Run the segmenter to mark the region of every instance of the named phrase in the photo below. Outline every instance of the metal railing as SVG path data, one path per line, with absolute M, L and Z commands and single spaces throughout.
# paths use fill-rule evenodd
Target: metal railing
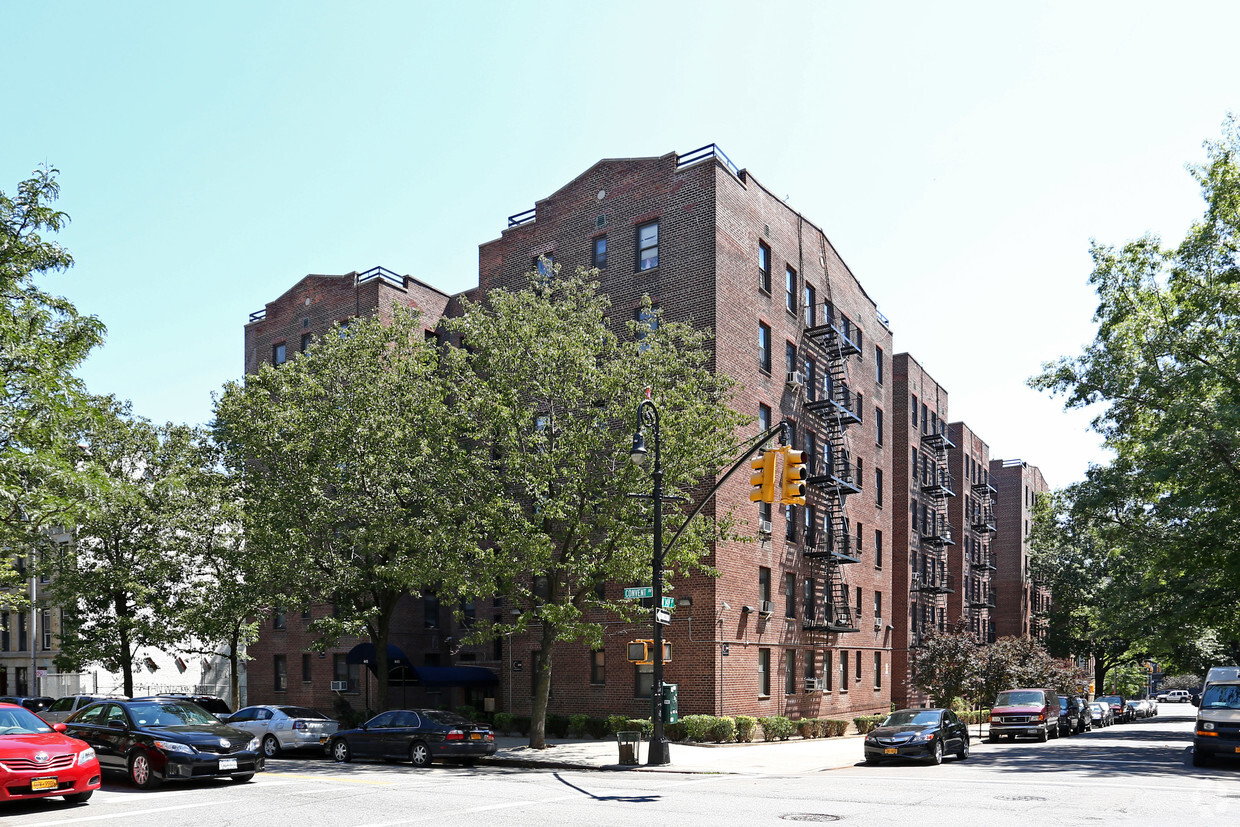
M 508 216 L 508 226 L 509 228 L 531 222 L 536 219 L 536 208 L 529 208 L 531 209 Z
M 712 143 L 686 153 L 677 155 L 677 170 L 709 158 L 718 159 L 725 168 L 734 176 L 739 178 L 739 169 L 728 157 L 718 145 Z

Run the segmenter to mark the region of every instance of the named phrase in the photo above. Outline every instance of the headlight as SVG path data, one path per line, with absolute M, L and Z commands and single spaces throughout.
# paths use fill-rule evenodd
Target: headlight
M 248 751 L 257 751 L 260 746 L 260 739 L 257 735 L 248 742 L 246 749 Z
M 79 766 L 84 765 L 96 759 L 96 754 L 93 748 L 88 748 L 80 753 L 77 760 Z
M 185 753 L 190 754 L 195 751 L 188 745 L 178 742 L 159 740 L 155 740 L 154 745 L 159 749 L 165 752 L 178 753 Z
M 930 741 L 934 739 L 935 735 L 933 732 L 929 733 L 922 732 L 914 735 L 910 740 L 910 742 L 914 743 Z
M 1202 728 L 1206 730 L 1213 731 L 1215 728 L 1215 723 L 1207 721 L 1202 723 Z

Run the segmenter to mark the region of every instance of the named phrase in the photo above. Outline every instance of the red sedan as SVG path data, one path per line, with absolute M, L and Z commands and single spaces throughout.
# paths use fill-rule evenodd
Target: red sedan
M 50 725 L 31 712 L 19 706 L 0 703 L 0 801 L 62 796 L 71 803 L 85 803 L 100 786 L 100 767 L 93 749 L 83 741 L 63 735 L 65 724 Z

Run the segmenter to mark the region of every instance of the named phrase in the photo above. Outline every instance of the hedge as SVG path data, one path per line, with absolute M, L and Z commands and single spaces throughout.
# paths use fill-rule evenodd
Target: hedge
M 855 717 L 852 722 L 856 728 L 858 733 L 863 735 L 871 731 L 888 716 L 881 714 L 875 715 Z
M 736 741 L 746 743 L 752 742 L 753 738 L 754 730 L 757 724 L 757 718 L 745 715 L 739 715 L 734 718 L 736 729 Z
M 795 724 L 787 718 L 782 716 L 772 716 L 758 719 L 762 726 L 764 740 L 771 741 L 776 739 L 787 740 L 796 730 Z

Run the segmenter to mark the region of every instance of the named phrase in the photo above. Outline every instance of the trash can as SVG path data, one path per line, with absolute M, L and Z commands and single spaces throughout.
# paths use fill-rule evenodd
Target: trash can
M 624 731 L 616 733 L 619 750 L 619 765 L 636 765 L 640 763 L 639 757 L 641 740 L 641 731 Z

